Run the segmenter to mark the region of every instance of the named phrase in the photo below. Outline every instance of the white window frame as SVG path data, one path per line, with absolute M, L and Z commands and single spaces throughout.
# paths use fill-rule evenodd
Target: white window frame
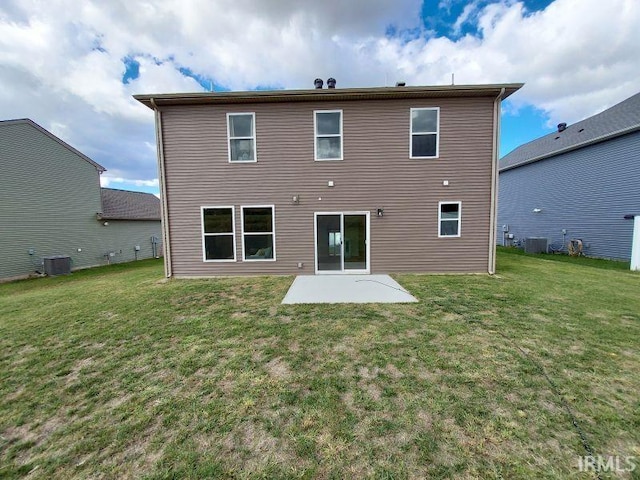
M 235 206 L 202 206 L 200 212 L 202 243 L 202 248 L 203 262 L 212 262 L 223 263 L 236 262 L 236 235 L 235 210 Z M 232 233 L 205 233 L 204 216 L 204 209 L 230 209 L 232 213 Z M 232 234 L 233 254 L 233 259 L 206 259 L 206 249 L 205 236 L 227 236 Z
M 256 117 L 255 112 L 230 112 L 226 114 L 227 122 L 227 138 L 228 158 L 228 162 L 233 164 L 242 163 L 256 163 L 258 155 L 256 133 Z M 236 116 L 245 116 L 250 114 L 252 117 L 252 136 L 246 137 L 231 136 L 230 127 L 230 118 Z M 231 155 L 231 140 L 253 140 L 253 145 L 254 159 L 250 160 L 232 160 Z
M 439 158 L 440 122 L 440 107 L 421 107 L 417 108 L 410 108 L 410 117 L 409 140 L 409 150 L 411 159 L 426 159 Z M 433 110 L 437 112 L 436 131 L 429 131 L 413 132 L 413 111 L 422 111 L 424 110 Z M 414 156 L 413 151 L 413 135 L 425 135 L 427 134 L 436 134 L 436 151 L 434 156 Z
M 271 262 L 276 261 L 276 242 L 275 219 L 275 205 L 271 204 L 272 205 L 249 205 L 241 206 L 241 224 L 242 246 L 242 260 L 248 262 Z M 246 258 L 245 243 L 245 236 L 258 235 L 264 235 L 270 232 L 244 232 L 244 210 L 247 208 L 272 208 L 272 219 L 271 234 L 273 237 L 272 246 L 272 258 L 266 258 L 262 259 L 258 258 Z
M 336 110 L 314 110 L 314 161 L 339 161 L 343 160 L 344 156 L 343 149 L 344 151 L 343 119 L 344 117 L 343 110 L 340 109 Z M 317 113 L 340 113 L 340 133 L 338 134 L 318 135 L 317 126 Z M 329 137 L 340 137 L 340 158 L 318 158 L 318 153 L 317 149 L 318 143 L 318 138 L 325 138 Z
M 461 237 L 461 220 L 462 214 L 461 201 L 440 201 L 438 205 L 438 238 L 457 238 Z M 458 205 L 458 218 L 454 219 L 458 222 L 458 231 L 456 235 L 443 235 L 441 227 L 442 225 L 442 221 L 455 221 L 452 219 L 442 219 L 442 205 Z

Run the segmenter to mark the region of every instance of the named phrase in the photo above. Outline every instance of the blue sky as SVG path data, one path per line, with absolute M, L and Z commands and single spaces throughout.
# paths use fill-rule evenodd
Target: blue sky
M 145 1 L 51 0 L 43 3 L 4 0 L 0 4 L 0 107 L 3 119 L 29 117 L 107 168 L 102 180 L 105 186 L 158 193 L 153 113 L 132 99 L 133 94 L 142 93 L 309 88 L 314 78 L 337 77 L 339 87 L 392 85 L 400 79 L 410 85 L 448 85 L 454 72 L 456 84 L 524 82 L 526 86 L 503 103 L 501 154 L 553 130 L 557 122 L 571 123 L 594 114 L 638 92 L 640 41 L 637 27 L 640 23 L 640 3 L 636 0 L 467 0 L 327 0 L 320 2 L 309 0 L 166 0 Z
M 438 1 L 423 1 L 421 9 L 421 15 L 424 25 L 427 29 L 435 31 L 437 35 L 452 38 L 458 38 L 465 35 L 470 35 L 477 36 L 483 34 L 478 27 L 477 18 L 482 9 L 495 2 L 488 0 L 467 1 L 447 0 L 440 0 Z M 524 6 L 529 14 L 544 10 L 553 1 L 549 0 L 525 0 L 521 2 Z
M 421 12 L 423 22 L 426 28 L 435 32 L 439 36 L 455 39 L 466 36 L 481 36 L 482 32 L 478 29 L 477 16 L 482 9 L 493 2 L 486 0 L 474 2 L 465 2 L 450 0 L 437 1 L 423 1 Z M 532 105 L 528 105 L 515 110 L 510 108 L 502 109 L 500 155 L 503 156 L 517 147 L 534 139 L 547 134 L 554 130 L 549 124 L 549 119 L 543 110 L 539 109 Z M 551 4 L 551 0 L 526 0 L 522 2 L 526 10 L 527 16 L 542 11 Z M 466 18 L 466 21 L 458 21 Z

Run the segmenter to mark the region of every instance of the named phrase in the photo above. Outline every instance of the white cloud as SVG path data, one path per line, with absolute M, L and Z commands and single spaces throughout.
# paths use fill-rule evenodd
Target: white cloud
M 521 3 L 504 2 L 491 4 L 480 11 L 478 18 L 481 37 L 465 36 L 455 41 L 447 38 L 420 38 L 406 45 L 392 38 L 379 41 L 379 51 L 385 62 L 399 64 L 413 83 L 448 83 L 451 73 L 455 71 L 456 83 L 501 82 L 526 82 L 525 87 L 512 98 L 516 105 L 530 104 L 547 111 L 551 124 L 560 121 L 575 121 L 595 113 L 637 92 L 638 86 L 636 79 L 640 73 L 640 35 L 635 26 L 640 24 L 640 4 L 633 0 L 613 0 L 606 2 L 595 0 L 557 0 L 543 11 L 527 15 Z
M 515 106 L 530 104 L 548 113 L 551 124 L 578 120 L 616 103 L 638 91 L 640 47 L 640 3 L 635 0 L 556 0 L 543 11 L 528 14 L 521 3 L 510 0 L 471 3 L 452 25 L 454 32 L 464 32 L 464 25 L 477 22 L 479 35 L 449 39 L 424 30 L 420 15 L 420 0 L 301 1 L 297 0 L 129 0 L 48 0 L 4 0 L 0 6 L 0 107 L 3 118 L 32 118 L 107 168 L 106 182 L 128 179 L 147 182 L 156 177 L 153 114 L 131 98 L 131 94 L 203 90 L 197 81 L 180 73 L 180 67 L 232 89 L 250 89 L 260 85 L 287 88 L 311 87 L 313 78 L 335 76 L 339 86 L 366 86 L 391 84 L 400 79 L 412 84 L 449 84 L 453 72 L 458 83 L 526 81 L 526 87 L 512 98 Z M 139 77 L 123 85 L 125 56 L 139 62 Z M 400 33 L 395 38 L 385 34 L 390 26 Z M 451 8 L 452 0 L 441 0 L 441 8 Z
M 453 26 L 453 31 L 456 36 L 459 35 L 464 24 L 468 22 L 477 12 L 479 8 L 478 2 L 474 1 L 475 2 L 471 2 L 464 7 L 462 12 L 455 22 Z
M 102 187 L 111 187 L 115 184 L 125 184 L 138 186 L 151 187 L 159 187 L 159 180 L 157 179 L 146 180 L 134 179 L 128 179 L 120 177 L 116 177 L 110 176 L 106 173 L 101 176 L 100 181 Z

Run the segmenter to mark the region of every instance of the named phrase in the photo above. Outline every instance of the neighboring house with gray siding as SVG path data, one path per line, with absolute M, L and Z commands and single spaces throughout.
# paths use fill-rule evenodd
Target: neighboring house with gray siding
M 495 216 L 500 102 L 520 88 L 521 84 L 497 85 L 361 88 L 177 94 L 137 95 L 136 99 L 155 111 L 159 157 L 166 276 L 191 277 L 223 275 L 415 272 L 493 272 L 495 267 Z
M 560 124 L 557 131 L 519 147 L 500 160 L 499 189 L 498 243 L 505 244 L 531 237 L 546 237 L 552 245 L 567 249 L 567 243 L 573 239 L 581 240 L 585 255 L 608 258 L 630 260 L 632 248 L 633 220 L 625 219 L 625 215 L 640 213 L 640 93 L 600 113 L 572 125 Z
M 101 194 L 102 210 L 97 217 L 108 230 L 108 237 L 112 242 L 105 246 L 114 260 L 120 262 L 161 256 L 160 201 L 156 196 L 148 193 L 105 188 L 101 188 Z
M 0 121 L 0 280 L 22 278 L 42 269 L 43 258 L 57 255 L 70 256 L 72 269 L 82 268 L 115 262 L 151 257 L 154 250 L 150 237 L 160 237 L 160 202 L 154 195 L 100 189 L 100 175 L 104 168 L 31 120 L 30 119 Z M 135 250 L 135 245 L 140 246 L 140 251 Z

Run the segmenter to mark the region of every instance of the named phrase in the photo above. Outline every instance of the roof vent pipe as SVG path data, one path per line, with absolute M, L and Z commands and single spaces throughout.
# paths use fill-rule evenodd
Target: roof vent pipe
M 559 132 L 563 132 L 567 127 L 567 123 L 562 122 L 564 123 L 559 123 L 557 126 L 557 131 Z
M 318 78 L 317 77 L 314 81 L 314 85 L 316 89 L 322 89 L 324 83 L 322 79 Z
M 333 89 L 335 89 L 336 85 L 336 81 L 335 78 L 330 78 L 327 80 L 327 84 L 328 88 Z

